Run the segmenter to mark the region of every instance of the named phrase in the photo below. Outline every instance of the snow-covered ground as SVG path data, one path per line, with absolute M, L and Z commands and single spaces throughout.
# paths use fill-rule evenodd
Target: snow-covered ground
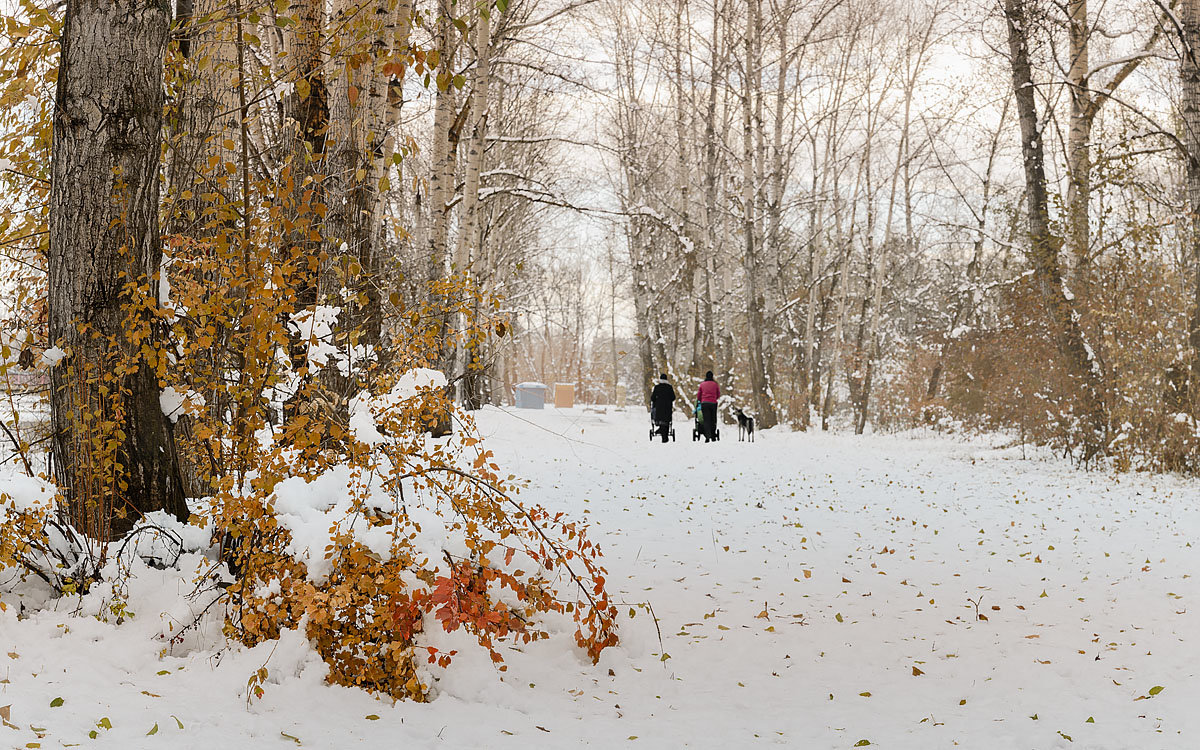
M 1192 748 L 1200 735 L 1200 649 L 1192 642 L 1199 630 L 1200 484 L 1172 478 L 1084 473 L 1057 459 L 1022 460 L 1019 450 L 929 436 L 857 436 L 767 431 L 754 443 L 738 443 L 734 426 L 714 446 L 690 441 L 690 422 L 679 422 L 677 443 L 649 442 L 645 414 L 489 410 L 478 423 L 503 468 L 531 481 L 522 498 L 587 519 L 606 551 L 609 588 L 623 603 L 622 643 L 593 667 L 571 644 L 568 633 L 507 652 L 508 672 L 498 673 L 484 656 L 461 654 L 435 687 L 439 696 L 430 705 L 398 704 L 323 683 L 324 666 L 298 635 L 249 650 L 221 648 L 219 632 L 191 633 L 182 648 L 155 638 L 191 580 L 147 570 L 130 584 L 130 602 L 137 615 L 121 626 L 70 616 L 68 604 L 18 620 L 21 587 L 0 576 L 0 700 L 0 747 L 240 748 L 247 747 L 563 748 L 568 747 L 738 748 L 761 744 L 803 748 Z M 247 679 L 265 663 L 270 674 L 263 698 L 247 704 Z

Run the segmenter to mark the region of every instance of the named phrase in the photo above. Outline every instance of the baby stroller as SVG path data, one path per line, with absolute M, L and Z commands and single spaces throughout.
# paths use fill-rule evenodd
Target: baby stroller
M 649 435 L 651 440 L 661 436 L 665 427 L 667 434 L 671 441 L 675 441 L 675 432 L 672 421 L 664 421 L 657 419 L 654 410 L 651 408 L 651 425 Z M 663 442 L 667 442 L 664 438 Z
M 694 410 L 693 441 L 698 441 L 704 436 L 703 417 L 703 412 L 699 401 L 697 401 Z M 720 436 L 719 427 L 719 421 L 714 430 L 714 440 L 719 440 Z

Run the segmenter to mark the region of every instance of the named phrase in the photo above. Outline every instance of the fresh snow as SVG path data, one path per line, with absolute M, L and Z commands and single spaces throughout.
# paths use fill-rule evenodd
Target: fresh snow
M 550 620 L 550 640 L 503 649 L 509 671 L 501 673 L 460 633 L 435 635 L 434 646 L 460 649 L 449 670 L 434 669 L 436 698 L 429 705 L 383 701 L 360 691 L 324 684 L 325 665 L 297 632 L 249 650 L 225 645 L 217 618 L 179 634 L 207 601 L 189 598 L 205 553 L 173 550 L 153 533 L 139 538 L 140 558 L 127 554 L 129 607 L 137 614 L 122 624 L 73 615 L 78 599 L 45 602 L 40 586 L 0 571 L 0 705 L 16 729 L 0 726 L 0 746 L 151 748 L 291 747 L 332 748 L 796 747 L 849 749 L 864 740 L 880 748 L 1191 748 L 1200 732 L 1200 685 L 1190 637 L 1200 629 L 1196 612 L 1200 484 L 1169 477 L 1081 472 L 1065 462 L 990 439 L 967 442 L 928 434 L 859 436 L 767 430 L 753 443 L 739 443 L 731 426 L 716 445 L 691 442 L 689 420 L 677 423 L 678 443 L 651 442 L 644 412 L 486 410 L 478 415 L 480 431 L 503 469 L 530 481 L 520 497 L 587 521 L 606 553 L 609 589 L 621 604 L 623 641 L 593 666 L 573 645 L 568 621 Z M 332 473 L 327 483 L 281 490 L 277 510 L 294 532 L 327 520 L 313 509 L 342 502 Z M 264 664 L 269 673 L 263 698 L 247 703 L 247 680 Z M 39 483 L 10 477 L 0 483 L 10 495 L 41 491 Z M 183 530 L 185 551 L 204 547 L 204 529 Z M 179 565 L 161 571 L 140 561 L 176 555 Z M 95 612 L 111 592 L 93 591 L 81 610 Z M 328 529 L 312 527 L 314 546 Z
M 52 367 L 57 364 L 66 357 L 66 352 L 58 346 L 52 346 L 44 351 L 41 356 L 42 363 Z
M 362 392 L 351 400 L 349 407 L 349 427 L 356 440 L 370 446 L 374 446 L 386 442 L 386 438 L 377 429 L 377 419 L 391 411 L 398 409 L 404 402 L 417 396 L 423 391 L 441 389 L 447 385 L 447 379 L 442 372 L 426 368 L 415 368 L 402 374 L 390 391 L 382 397 L 373 397 L 367 392 Z
M 160 391 L 160 407 L 162 412 L 172 423 L 176 423 L 180 417 L 187 413 L 187 407 L 191 409 L 193 413 L 201 409 L 207 404 L 202 394 L 192 390 L 178 391 L 173 386 L 169 386 Z

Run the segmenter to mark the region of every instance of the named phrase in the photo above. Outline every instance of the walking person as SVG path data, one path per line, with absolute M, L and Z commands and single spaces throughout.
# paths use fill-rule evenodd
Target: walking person
M 713 376 L 712 370 L 706 372 L 705 379 L 699 385 L 697 396 L 701 408 L 705 442 L 710 442 L 716 439 L 717 411 L 717 405 L 720 395 L 720 388 Z
M 661 430 L 662 442 L 667 443 L 671 427 L 673 407 L 676 397 L 673 387 L 669 384 L 667 374 L 662 373 L 658 382 L 652 391 L 650 401 L 652 422 Z

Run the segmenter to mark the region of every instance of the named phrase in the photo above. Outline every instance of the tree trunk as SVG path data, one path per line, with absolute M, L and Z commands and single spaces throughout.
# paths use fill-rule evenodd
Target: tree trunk
M 469 112 L 471 123 L 469 144 L 467 152 L 461 218 L 455 255 L 455 263 L 458 273 L 467 275 L 478 285 L 480 270 L 476 266 L 481 259 L 481 233 L 479 228 L 481 175 L 483 170 L 491 77 L 491 15 L 483 11 L 476 19 L 476 59 Z M 467 409 L 476 410 L 482 407 L 481 391 L 484 365 L 482 342 L 468 349 L 460 340 L 457 345 L 455 370 L 464 377 L 459 396 Z M 460 329 L 466 321 L 464 316 L 460 316 Z M 473 308 L 478 314 L 478 301 Z
M 743 184 L 742 188 L 744 249 L 743 261 L 746 277 L 745 306 L 749 338 L 748 349 L 749 382 L 759 426 L 765 429 L 774 426 L 777 420 L 766 374 L 763 346 L 764 326 L 760 275 L 759 240 L 761 235 L 756 208 L 759 202 L 758 180 L 760 172 L 755 167 L 760 163 L 754 137 L 755 95 L 761 96 L 761 91 L 756 89 L 754 83 L 757 77 L 752 70 L 762 62 L 756 55 L 758 37 L 762 25 L 760 0 L 748 0 L 749 14 L 744 42 L 742 109 L 743 115 Z
M 180 246 L 165 258 L 164 268 L 173 289 L 179 289 L 184 281 L 210 288 L 223 288 L 228 285 L 221 264 L 205 267 L 205 258 L 226 253 L 238 242 L 240 198 L 236 183 L 225 177 L 227 165 L 239 163 L 235 132 L 240 128 L 238 90 L 240 83 L 236 25 L 241 19 L 224 11 L 228 3 L 222 0 L 183 0 L 178 6 L 179 40 L 184 82 L 179 91 L 178 106 L 169 114 L 165 226 L 168 232 L 194 241 Z M 209 478 L 216 469 L 207 448 L 196 436 L 196 418 L 189 414 L 180 414 L 174 429 L 186 497 L 201 497 L 214 494 Z M 200 389 L 210 424 L 219 424 L 231 406 L 224 388 L 219 385 L 232 364 L 228 347 L 220 345 L 195 355 L 201 372 L 192 385 Z M 229 332 L 222 326 L 218 340 Z
M 76 525 L 91 537 L 112 538 L 128 531 L 138 516 L 162 509 L 183 520 L 188 516 L 173 435 L 161 407 L 158 374 L 164 334 L 154 312 L 162 254 L 158 218 L 160 139 L 163 122 L 162 69 L 171 11 L 166 3 L 145 4 L 108 0 L 68 0 L 63 30 L 52 147 L 48 282 L 49 335 L 69 355 L 52 370 L 51 412 L 54 471 Z
M 386 177 L 391 150 L 387 140 L 389 77 L 384 70 L 396 25 L 396 12 L 386 0 L 377 1 L 371 13 L 364 13 L 358 0 L 337 0 L 334 5 L 334 27 L 337 31 L 338 54 L 329 71 L 330 89 L 328 192 L 336 196 L 328 209 L 326 239 L 333 273 L 324 275 L 321 296 L 338 298 L 331 302 L 344 308 L 339 320 L 338 345 L 344 350 L 353 344 L 378 348 L 382 332 L 381 278 L 383 271 L 381 255 L 382 186 L 387 184 Z M 354 298 L 345 302 L 340 299 L 340 289 L 347 288 Z
M 1076 382 L 1076 403 L 1085 434 L 1082 439 L 1083 459 L 1089 460 L 1105 449 L 1108 424 L 1107 408 L 1104 400 L 1102 376 L 1091 349 L 1084 339 L 1072 301 L 1061 274 L 1058 258 L 1060 241 L 1051 231 L 1041 128 L 1037 113 L 1036 100 L 1028 47 L 1028 25 L 1030 20 L 1025 11 L 1024 0 L 1005 0 L 1004 7 L 1007 25 L 1014 94 L 1021 131 L 1022 153 L 1026 183 L 1028 217 L 1031 237 L 1029 257 L 1052 328 L 1056 346 L 1068 372 Z
M 1188 388 L 1193 414 L 1200 413 L 1200 0 L 1182 0 L 1179 16 L 1184 38 L 1181 65 L 1183 136 L 1187 153 L 1186 188 L 1190 246 L 1194 269 L 1193 296 L 1188 338 L 1190 353 Z
M 1091 156 L 1090 141 L 1093 121 L 1092 100 L 1089 90 L 1089 45 L 1090 29 L 1087 18 L 1087 0 L 1068 0 L 1069 60 L 1068 78 L 1071 103 L 1067 150 L 1068 172 L 1066 205 L 1067 249 L 1073 265 L 1073 284 L 1075 291 L 1085 299 L 1090 281 L 1090 240 L 1089 211 L 1091 180 Z

